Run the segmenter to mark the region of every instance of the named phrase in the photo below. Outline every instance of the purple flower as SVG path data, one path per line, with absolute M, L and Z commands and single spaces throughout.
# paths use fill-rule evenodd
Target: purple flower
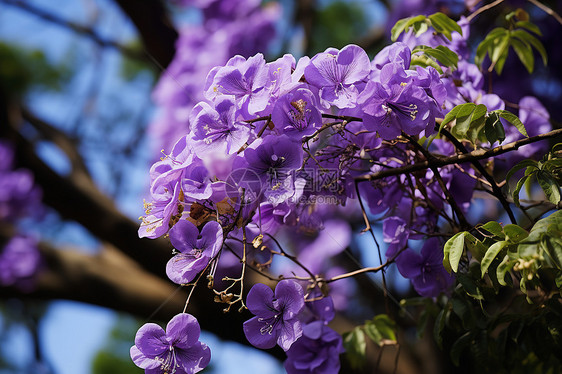
M 39 269 L 41 261 L 41 256 L 38 249 L 36 240 L 30 237 L 22 236 L 15 236 L 6 243 L 0 254 L 0 285 L 5 286 L 10 286 L 15 285 L 25 290 L 30 289 L 33 285 L 34 277 Z
M 197 274 L 207 266 L 211 259 L 215 257 L 221 248 L 223 243 L 223 231 L 221 225 L 215 221 L 207 222 L 200 233 L 194 224 L 186 220 L 180 220 L 169 232 L 171 244 L 181 253 L 177 254 L 168 261 L 166 269 L 167 276 L 174 282 L 178 284 L 186 284 L 193 280 Z
M 356 85 L 366 79 L 370 71 L 370 61 L 368 56 L 363 49 L 355 45 L 348 45 L 339 51 L 336 49 L 331 48 L 313 57 L 304 72 L 307 82 L 320 89 L 321 98 L 334 105 L 340 108 L 349 108 L 355 106 L 357 97 L 359 91 Z
M 232 154 L 238 151 L 245 143 L 249 137 L 249 128 L 241 122 L 237 121 L 236 116 L 237 108 L 234 101 L 229 97 L 223 97 L 216 100 L 214 108 L 204 102 L 197 104 L 190 115 L 192 131 L 190 140 L 195 152 L 200 158 L 204 158 L 205 154 Z
M 284 280 L 279 282 L 275 290 L 275 296 L 271 289 L 264 284 L 255 284 L 248 294 L 246 304 L 248 309 L 256 316 L 245 322 L 243 327 L 246 337 L 251 344 L 261 349 L 267 349 L 272 348 L 277 344 L 286 351 L 290 348 L 293 343 L 302 335 L 302 330 L 301 323 L 297 316 L 304 306 L 304 294 L 302 288 L 297 282 L 290 280 Z
M 321 321 L 316 321 L 303 326 L 303 334 L 291 347 L 287 352 L 287 359 L 284 364 L 284 366 L 288 374 L 313 374 L 338 373 L 340 368 L 340 354 L 344 352 L 341 336 Z
M 208 198 L 212 195 L 213 191 L 210 178 L 209 177 L 207 169 L 197 163 L 194 163 L 186 168 L 184 177 L 182 181 L 182 190 L 186 200 L 192 199 L 199 200 L 203 200 Z
M 157 162 L 152 166 L 150 171 L 151 183 L 151 203 L 145 203 L 145 210 L 146 216 L 140 216 L 142 222 L 139 229 L 139 237 L 155 238 L 163 235 L 168 231 L 170 219 L 174 216 L 179 215 L 184 208 L 180 205 L 181 189 L 181 181 L 187 167 L 194 162 L 194 157 L 187 145 L 186 137 L 184 136 L 178 140 L 173 149 L 171 154 L 161 161 Z
M 272 113 L 272 120 L 276 127 L 293 140 L 300 141 L 304 136 L 308 136 L 314 133 L 322 124 L 322 118 L 320 113 L 316 106 L 316 101 L 311 91 L 303 87 L 299 87 L 287 93 L 279 98 L 274 107 Z
M 399 272 L 405 277 L 410 279 L 415 289 L 421 296 L 428 297 L 435 297 L 448 288 L 454 283 L 454 278 L 447 272 L 443 266 L 443 253 L 442 246 L 438 239 L 433 237 L 426 240 L 419 254 L 411 250 L 407 250 L 399 255 L 396 260 Z
M 364 124 L 367 129 L 378 132 L 383 139 L 390 140 L 396 138 L 403 131 L 411 135 L 417 135 L 427 127 L 430 120 L 429 98 L 423 89 L 410 82 L 391 82 L 398 79 L 391 68 L 397 68 L 399 64 L 389 64 L 382 69 L 381 76 L 389 76 L 389 85 L 370 81 L 360 96 L 358 102 L 364 113 Z
M 302 323 L 310 323 L 316 321 L 321 321 L 326 325 L 334 318 L 335 314 L 334 308 L 334 304 L 333 300 L 331 296 L 327 296 L 313 301 L 309 301 L 305 303 L 305 307 L 301 313 L 299 317 Z M 319 293 L 314 296 L 318 297 L 321 296 Z
M 268 69 L 262 54 L 258 54 L 247 59 L 240 56 L 235 56 L 228 61 L 226 66 L 214 69 L 209 74 L 206 85 L 205 94 L 208 100 L 213 100 L 221 95 L 226 95 L 233 96 L 241 109 L 244 117 L 249 117 L 264 109 L 268 105 L 269 93 L 265 88 L 268 81 Z
M 396 216 L 392 216 L 387 218 L 383 221 L 383 239 L 385 243 L 389 243 L 389 247 L 387 248 L 386 255 L 387 258 L 391 258 L 400 250 L 406 245 L 409 237 L 410 232 L 407 227 L 407 222 L 401 218 Z
M 138 331 L 135 338 L 135 344 L 130 350 L 130 356 L 134 363 L 148 374 L 192 374 L 201 371 L 209 364 L 211 356 L 210 349 L 203 343 L 199 342 L 200 327 L 195 317 L 186 313 L 181 313 L 172 318 L 168 324 L 165 331 L 155 323 L 148 323 L 142 326 Z
M 246 167 L 260 178 L 262 182 L 262 186 L 265 186 L 264 195 L 271 202 L 276 205 L 291 197 L 295 191 L 294 181 L 295 183 L 294 171 L 302 167 L 303 157 L 303 153 L 300 144 L 292 141 L 286 136 L 268 136 L 261 141 L 255 141 L 249 148 L 244 151 L 244 159 L 240 161 L 246 165 L 234 165 L 239 168 Z M 259 196 L 262 191 L 253 191 L 254 196 Z

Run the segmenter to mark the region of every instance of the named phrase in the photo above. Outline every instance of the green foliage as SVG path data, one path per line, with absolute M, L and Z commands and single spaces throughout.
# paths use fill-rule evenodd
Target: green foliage
M 526 130 L 523 124 L 517 116 L 510 112 L 505 110 L 496 110 L 488 113 L 486 106 L 482 104 L 466 103 L 455 106 L 444 118 L 440 126 L 439 132 L 448 124 L 455 121 L 450 133 L 458 139 L 465 139 L 470 141 L 475 145 L 478 141 L 492 144 L 497 141 L 501 144 L 505 138 L 505 131 L 500 118 L 505 120 L 515 126 L 522 135 L 527 136 Z
M 359 368 L 363 366 L 365 362 L 366 345 L 365 334 L 361 326 L 357 326 L 351 331 L 343 334 L 343 345 L 346 351 L 345 355 L 349 362 L 353 368 Z
M 120 317 L 109 334 L 106 345 L 96 353 L 92 362 L 92 374 L 111 374 L 115 373 L 124 374 L 138 374 L 140 370 L 132 361 L 129 356 L 129 350 L 134 340 L 135 334 L 139 326 L 137 322 L 130 318 Z
M 506 18 L 509 23 L 509 28 L 499 27 L 492 30 L 477 47 L 475 59 L 475 63 L 481 67 L 487 54 L 490 59 L 491 63 L 488 69 L 490 72 L 495 69 L 498 74 L 502 73 L 503 67 L 508 56 L 510 47 L 511 47 L 530 74 L 534 69 L 534 61 L 533 48 L 538 51 L 545 66 L 547 63 L 547 56 L 545 48 L 542 44 L 533 34 L 540 36 L 542 35 L 539 28 L 534 24 L 528 21 L 528 15 L 522 16 L 520 11 L 518 16 L 526 20 L 516 21 L 517 15 L 517 11 L 507 14 Z
M 507 174 L 506 179 L 508 182 L 514 174 L 523 169 L 526 169 L 523 178 L 519 179 L 512 194 L 515 204 L 520 207 L 519 195 L 520 191 L 525 184 L 531 181 L 534 176 L 546 197 L 552 204 L 558 205 L 561 200 L 560 185 L 562 182 L 561 174 L 562 168 L 562 156 L 558 149 L 562 147 L 562 142 L 555 145 L 549 153 L 544 157 L 542 161 L 524 160 L 512 167 Z
M 157 78 L 158 71 L 154 69 L 148 64 L 144 61 L 138 59 L 128 58 L 123 56 L 121 60 L 120 74 L 123 79 L 127 81 L 132 81 L 142 74 L 147 74 L 155 81 Z M 143 45 L 139 39 L 136 39 L 126 44 L 126 47 L 132 51 L 141 52 L 143 51 Z
M 366 336 L 372 340 L 375 344 L 379 346 L 396 344 L 396 323 L 385 314 L 381 314 L 376 316 L 371 320 L 366 321 L 363 325 L 357 326 L 351 331 L 343 334 L 343 344 L 346 351 L 345 355 L 352 367 L 357 369 L 363 367 L 365 363 L 366 348 L 367 346 Z
M 58 89 L 63 81 L 69 76 L 69 68 L 66 66 L 57 66 L 48 61 L 43 52 L 39 50 L 33 50 L 23 49 L 0 41 L 0 90 L 13 96 L 18 97 L 22 95 L 32 88 L 43 88 Z
M 452 32 L 455 31 L 462 35 L 462 30 L 457 23 L 441 12 L 438 12 L 429 16 L 419 15 L 398 20 L 391 31 L 391 38 L 393 42 L 396 41 L 402 32 L 407 32 L 411 27 L 415 35 L 418 36 L 422 34 L 428 30 L 428 27 L 432 27 L 438 33 L 442 34 L 450 40 L 452 40 Z
M 364 327 L 365 332 L 370 339 L 376 344 L 380 346 L 387 344 L 396 344 L 396 333 L 395 335 L 396 325 L 387 315 L 383 314 L 375 316 L 372 320 L 365 322 Z
M 320 52 L 329 47 L 341 48 L 359 38 L 368 28 L 368 22 L 362 7 L 356 4 L 338 1 L 332 3 L 321 10 L 317 12 L 312 28 L 310 43 L 310 49 L 312 53 Z
M 441 45 L 433 48 L 423 45 L 421 45 L 414 48 L 412 52 L 411 66 L 419 66 L 424 67 L 431 66 L 435 68 L 441 75 L 443 72 L 440 65 L 451 68 L 457 68 L 459 58 L 457 54 L 446 47 Z

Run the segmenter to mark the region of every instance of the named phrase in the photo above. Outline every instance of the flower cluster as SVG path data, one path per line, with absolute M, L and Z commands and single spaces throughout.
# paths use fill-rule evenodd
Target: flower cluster
M 0 141 L 0 224 L 16 225 L 19 220 L 25 217 L 32 216 L 39 217 L 43 210 L 41 199 L 42 193 L 40 189 L 34 182 L 33 174 L 27 169 L 14 169 L 14 149 L 9 142 Z M 0 286 L 15 286 L 25 291 L 30 291 L 33 287 L 36 274 L 40 268 L 41 260 L 37 241 L 34 237 L 16 234 L 0 247 Z
M 194 374 L 204 369 L 210 361 L 211 355 L 209 348 L 203 343 L 199 342 L 200 328 L 198 322 L 192 315 L 185 313 L 180 313 L 170 320 L 165 331 L 159 326 L 153 323 L 148 323 L 142 326 L 138 331 L 135 338 L 135 345 L 129 350 L 133 362 L 147 373 L 162 374 Z
M 291 273 L 300 281 L 281 279 L 274 291 L 262 283 L 252 287 L 245 303 L 254 316 L 243 325 L 248 342 L 263 350 L 279 345 L 287 354 L 286 368 L 289 373 L 338 372 L 342 338 L 326 325 L 333 317 L 333 299 L 340 308 L 348 294 L 344 282 L 320 282 L 341 273 L 333 260 L 351 243 L 351 228 L 340 217 L 354 213 L 341 207 L 358 202 L 382 220 L 387 260 L 396 263 L 400 273 L 410 281 L 421 296 L 432 297 L 451 290 L 454 279 L 443 267 L 443 242 L 438 233 L 441 226 L 466 223 L 465 215 L 480 177 L 470 164 L 450 165 L 374 178 L 388 169 L 404 167 L 437 157 L 453 156 L 458 149 L 444 138 L 432 138 L 428 147 L 419 144 L 435 133 L 436 120 L 460 103 L 484 103 L 489 111 L 505 108 L 499 96 L 483 92 L 483 78 L 477 67 L 461 57 L 466 54 L 466 39 L 457 33 L 446 44 L 461 56 L 457 69 L 413 66 L 411 44 L 432 44 L 423 33 L 392 44 L 370 59 L 364 50 L 355 45 L 329 49 L 310 58 L 286 55 L 270 63 L 259 53 L 248 58 L 238 55 L 210 70 L 203 86 L 203 99 L 182 120 L 184 132 L 167 155 L 151 167 L 151 201 L 146 203 L 139 236 L 155 238 L 167 235 L 177 251 L 169 261 L 166 271 L 171 280 L 184 286 L 198 281 L 205 272 L 218 301 L 231 304 L 243 301 L 243 277 L 247 262 L 261 269 L 271 265 L 275 254 L 291 258 L 294 264 L 282 274 Z M 534 97 L 521 100 L 520 114 L 525 125 L 546 128 L 548 116 Z M 273 236 L 282 232 L 294 250 L 291 256 Z M 229 273 L 231 265 L 242 272 L 241 278 L 215 276 Z M 223 291 L 214 290 L 215 280 L 228 283 Z M 229 291 L 239 282 L 241 289 L 239 295 Z M 507 126 L 506 135 L 515 138 L 515 133 Z
M 271 41 L 275 39 L 275 22 L 280 18 L 281 10 L 279 4 L 273 2 L 261 8 L 259 0 L 220 0 L 198 1 L 176 1 L 183 6 L 195 6 L 201 11 L 201 23 L 182 27 L 179 31 L 179 37 L 176 43 L 176 53 L 174 59 L 160 79 L 153 95 L 160 108 L 160 114 L 157 120 L 152 123 L 149 130 L 153 136 L 156 146 L 168 148 L 187 130 L 187 118 L 194 105 L 204 98 L 201 89 L 205 82 L 205 78 L 210 68 L 227 61 L 229 57 L 237 54 L 248 56 L 267 49 Z

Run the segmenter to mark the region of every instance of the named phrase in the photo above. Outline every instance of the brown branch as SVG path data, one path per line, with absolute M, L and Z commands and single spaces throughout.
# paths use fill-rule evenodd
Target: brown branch
M 403 132 L 402 131 L 402 136 L 406 138 L 426 159 L 430 164 L 429 168 L 433 173 L 441 189 L 445 195 L 447 201 L 458 218 L 461 229 L 468 229 L 471 227 L 468 223 L 464 214 L 456 202 L 446 185 L 441 176 L 437 167 L 432 164 L 437 159 L 433 155 L 422 146 L 413 138 L 409 135 Z
M 141 37 L 146 53 L 153 62 L 157 65 L 159 69 L 164 70 L 171 62 L 175 54 L 175 43 L 178 37 L 178 33 L 173 26 L 162 1 L 158 0 L 145 0 L 141 1 L 135 0 L 114 0 L 132 21 L 136 27 Z
M 375 180 L 391 176 L 412 173 L 416 171 L 428 169 L 432 166 L 439 167 L 456 164 L 475 161 L 497 156 L 517 149 L 525 145 L 552 138 L 562 135 L 562 129 L 557 129 L 546 133 L 512 142 L 507 144 L 490 149 L 478 149 L 468 153 L 449 157 L 437 158 L 431 161 L 426 161 L 408 165 L 402 167 L 383 170 L 372 173 L 368 173 L 355 177 L 358 182 Z
M 60 148 L 66 155 L 72 166 L 71 177 L 79 178 L 78 174 L 91 180 L 91 176 L 83 159 L 76 146 L 77 141 L 75 139 L 71 139 L 68 135 L 49 123 L 37 117 L 27 109 L 22 108 L 21 113 L 22 117 L 40 133 L 42 134 L 44 138 L 50 141 Z
M 16 161 L 19 167 L 23 167 L 29 169 L 33 172 L 35 180 L 43 189 L 43 202 L 58 211 L 63 218 L 74 220 L 82 225 L 102 241 L 110 243 L 134 259 L 146 269 L 154 274 L 161 275 L 172 248 L 164 239 L 151 240 L 138 238 L 138 232 L 139 224 L 127 217 L 118 210 L 113 201 L 105 195 L 95 186 L 91 180 L 80 175 L 72 177 L 64 177 L 59 175 L 41 160 L 36 153 L 34 146 L 17 131 L 18 125 L 22 122 L 21 111 L 17 105 L 8 106 L 7 101 L 2 100 L 2 92 L 0 92 L 0 135 L 13 141 L 16 146 Z
M 505 0 L 496 0 L 496 1 L 481 7 L 468 16 L 467 16 L 466 20 L 469 24 L 470 23 L 472 19 L 476 17 L 477 15 L 494 7 L 498 5 L 504 1 Z
M 492 189 L 493 194 L 500 202 L 502 206 L 507 213 L 509 217 L 512 224 L 517 224 L 516 219 L 513 212 L 510 207 L 504 195 L 498 185 L 493 178 L 477 160 L 475 160 L 470 162 L 480 173 L 487 181 L 490 185 Z M 461 142 L 460 142 L 449 132 L 445 129 L 442 129 L 441 132 L 448 139 L 449 139 L 458 150 L 465 154 L 469 152 L 468 151 Z
M 537 0 L 528 0 L 528 1 L 542 10 L 554 18 L 555 18 L 556 21 L 562 25 L 562 17 L 557 13 L 550 8 L 539 1 Z

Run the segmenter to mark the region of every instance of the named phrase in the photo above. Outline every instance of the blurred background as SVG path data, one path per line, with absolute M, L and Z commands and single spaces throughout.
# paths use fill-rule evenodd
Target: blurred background
M 128 356 L 138 327 L 148 321 L 166 322 L 183 308 L 185 292 L 166 280 L 164 268 L 171 249 L 165 240 L 137 239 L 138 217 L 144 213 L 142 201 L 148 196 L 149 168 L 185 131 L 189 109 L 201 99 L 206 72 L 237 54 L 247 57 L 261 51 L 269 62 L 289 52 L 297 58 L 352 43 L 362 46 L 372 56 L 389 42 L 389 29 L 397 19 L 417 13 L 430 14 L 439 10 L 457 18 L 473 5 L 461 0 L 362 0 L 358 1 L 312 0 L 293 1 L 227 0 L 0 0 L 0 246 L 5 248 L 0 260 L 0 373 L 140 373 Z M 198 292 L 190 312 L 198 317 L 205 332 L 201 340 L 211 347 L 213 358 L 206 373 L 283 373 L 279 351 L 265 352 L 249 348 L 241 330 L 242 315 L 224 316 L 208 294 Z M 539 68 L 535 78 L 522 89 L 539 97 L 555 118 L 561 119 L 561 68 L 554 72 Z M 560 35 L 559 24 L 537 11 L 533 11 L 533 20 L 543 28 L 551 67 L 562 61 L 561 48 L 554 48 Z M 362 251 L 362 238 L 352 237 L 349 247 L 366 267 L 379 265 L 377 257 Z M 392 290 L 398 296 L 410 293 L 410 286 L 390 271 Z M 373 277 L 351 287 L 378 293 L 377 279 Z M 504 82 L 518 76 L 523 69 L 522 65 L 505 69 Z M 474 31 L 477 40 L 492 23 Z M 356 302 L 360 308 L 377 309 L 368 302 Z M 363 322 L 361 312 L 346 317 Z M 424 352 L 414 352 L 411 362 L 415 362 Z M 479 19 L 477 25 L 486 25 L 487 19 Z M 515 7 L 524 1 L 513 1 Z

